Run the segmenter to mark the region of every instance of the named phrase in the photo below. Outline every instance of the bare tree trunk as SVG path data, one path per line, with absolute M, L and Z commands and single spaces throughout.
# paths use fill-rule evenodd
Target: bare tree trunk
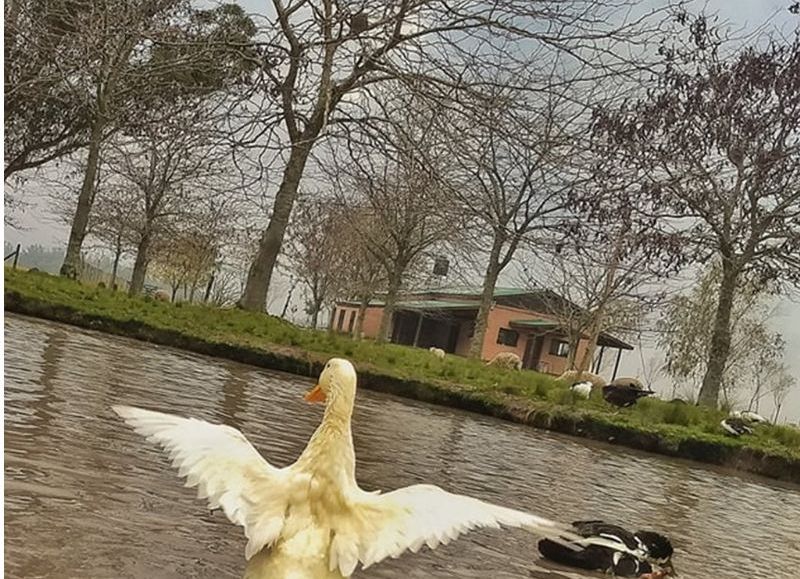
M 193 282 L 190 288 L 190 292 L 189 301 L 190 303 L 194 303 L 196 293 L 197 289 L 197 281 Z
M 364 296 L 360 301 L 353 332 L 353 338 L 357 340 L 361 339 L 364 317 L 370 300 L 370 296 Z
M 206 286 L 203 298 L 203 303 L 207 303 L 209 301 L 214 282 L 215 280 L 216 272 L 212 272 L 211 276 L 210 276 Z
M 590 370 L 591 363 L 593 359 L 595 349 L 597 345 L 597 341 L 602 330 L 602 324 L 604 320 L 604 308 L 599 308 L 595 312 L 594 319 L 590 328 L 587 346 L 581 359 L 576 369 L 581 373 Z
M 311 323 L 312 329 L 317 329 L 318 323 L 319 314 L 321 310 L 322 306 L 322 300 L 312 300 L 312 309 L 310 313 L 311 315 Z
M 752 395 L 750 401 L 748 405 L 748 410 L 758 412 L 760 399 L 760 394 L 762 386 L 762 382 L 763 376 L 760 370 L 756 377 L 756 386 Z
M 293 145 L 289 159 L 283 175 L 283 179 L 275 198 L 272 216 L 268 226 L 261 237 L 257 253 L 250 267 L 245 288 L 239 302 L 241 308 L 251 311 L 265 311 L 267 295 L 271 279 L 296 197 L 299 185 L 311 148 L 311 142 L 304 142 L 301 144 Z
M 566 370 L 571 370 L 575 369 L 575 365 L 577 353 L 577 349 L 580 342 L 580 331 L 570 330 L 568 338 L 569 342 L 569 348 L 566 365 Z
M 722 280 L 720 286 L 719 299 L 715 315 L 714 326 L 706 371 L 698 397 L 698 405 L 717 408 L 723 374 L 729 353 L 731 341 L 731 312 L 738 282 L 739 271 L 727 258 L 723 258 L 722 273 Z
M 285 318 L 293 293 L 299 282 L 299 280 L 293 280 L 289 283 L 291 283 L 280 317 Z
M 483 288 L 480 304 L 476 319 L 474 332 L 470 342 L 469 356 L 473 358 L 480 359 L 482 354 L 483 347 L 489 316 L 494 299 L 494 294 L 498 277 L 500 272 L 500 254 L 503 244 L 503 240 L 497 235 L 495 235 L 489 257 L 489 261 L 485 272 Z
M 179 282 L 171 285 L 171 302 L 175 303 L 177 293 L 180 286 Z
M 773 415 L 771 420 L 772 424 L 777 424 L 782 407 L 783 403 L 778 403 L 780 404 L 777 404 Z
M 601 295 L 592 318 L 587 346 L 581 361 L 577 367 L 578 371 L 582 372 L 590 370 L 599 337 L 602 331 L 605 320 L 607 306 L 613 292 L 614 283 L 620 260 L 622 248 L 625 237 L 623 234 L 619 234 L 615 244 L 607 267 Z
M 402 279 L 405 268 L 405 266 L 396 265 L 395 270 L 389 277 L 384 307 L 380 327 L 376 341 L 379 343 L 390 341 L 393 328 L 393 319 L 395 307 L 402 283 Z
M 121 258 L 122 250 L 122 244 L 121 235 L 118 235 L 116 240 L 115 247 L 115 251 L 111 274 L 110 287 L 113 291 L 117 279 L 119 262 Z
M 95 187 L 104 122 L 99 114 L 92 127 L 87 158 L 87 163 L 75 213 L 73 218 L 64 261 L 60 269 L 60 275 L 74 279 L 78 277 L 79 271 L 81 247 L 85 237 L 92 205 L 94 199 Z
M 151 241 L 151 235 L 149 231 L 145 231 L 141 238 L 137 248 L 137 251 L 128 294 L 131 296 L 140 295 L 143 289 L 146 275 L 146 271 L 149 263 L 149 253 Z

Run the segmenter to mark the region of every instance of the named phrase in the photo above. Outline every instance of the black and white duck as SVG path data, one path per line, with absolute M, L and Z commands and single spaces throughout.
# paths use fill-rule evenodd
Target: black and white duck
M 753 433 L 753 426 L 760 424 L 768 424 L 768 420 L 755 412 L 749 411 L 734 411 L 730 413 L 728 417 L 720 422 L 721 427 L 729 434 L 733 436 L 740 436 Z
M 732 417 L 728 417 L 720 422 L 721 427 L 729 434 L 736 437 L 748 434 L 752 434 L 753 430 L 744 419 Z
M 638 531 L 632 533 L 619 526 L 596 520 L 591 521 L 577 521 L 572 524 L 574 532 L 585 540 L 569 541 L 573 545 L 569 546 L 547 539 L 541 539 L 538 544 L 539 551 L 545 558 L 558 563 L 587 570 L 597 570 L 623 577 L 638 577 L 649 574 L 662 577 L 674 572 L 671 561 L 673 550 L 670 540 L 665 536 L 652 531 Z
M 632 406 L 641 398 L 655 394 L 655 391 L 642 389 L 637 382 L 613 382 L 603 387 L 603 397 L 608 403 L 621 408 Z

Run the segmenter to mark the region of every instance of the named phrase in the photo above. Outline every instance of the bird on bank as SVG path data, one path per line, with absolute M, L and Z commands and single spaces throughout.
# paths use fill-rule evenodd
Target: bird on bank
M 600 571 L 623 577 L 662 577 L 674 572 L 671 561 L 673 550 L 670 540 L 664 535 L 651 531 L 638 531 L 632 533 L 619 526 L 596 520 L 590 521 L 577 521 L 572 524 L 574 534 L 581 536 L 580 540 L 572 540 L 570 545 L 555 542 L 547 538 L 540 540 L 537 546 L 540 552 L 545 558 L 558 563 L 582 569 Z
M 729 417 L 734 418 L 738 418 L 743 420 L 748 423 L 754 424 L 755 423 L 770 423 L 766 418 L 755 412 L 747 410 L 744 411 L 734 411 L 730 412 Z
M 753 433 L 753 427 L 760 424 L 768 424 L 768 420 L 762 416 L 752 411 L 732 411 L 728 417 L 720 422 L 721 427 L 729 434 L 736 437 Z
M 593 386 L 592 382 L 586 381 L 577 382 L 570 386 L 570 390 L 577 396 L 584 399 L 588 399 L 591 394 Z
M 324 367 L 317 385 L 304 396 L 308 402 L 325 402 L 324 418 L 297 461 L 286 468 L 277 468 L 262 457 L 241 432 L 232 427 L 125 406 L 112 408 L 135 430 L 168 451 L 174 465 L 187 480 L 186 487 L 198 486 L 198 497 L 208 499 L 211 508 L 221 508 L 230 521 L 243 527 L 247 538 L 245 579 L 339 579 L 350 576 L 359 564 L 364 569 L 389 557 L 396 558 L 405 551 L 417 552 L 424 544 L 431 548 L 448 543 L 466 531 L 480 527 L 520 527 L 549 538 L 556 544 L 577 538 L 569 528 L 536 515 L 487 503 L 467 496 L 449 493 L 436 486 L 421 483 L 383 494 L 363 491 L 356 482 L 351 420 L 356 392 L 356 373 L 349 360 L 331 359 Z
M 632 406 L 641 398 L 655 394 L 653 390 L 644 390 L 631 383 L 627 384 L 612 384 L 603 387 L 602 391 L 603 397 L 608 403 L 621 408 Z

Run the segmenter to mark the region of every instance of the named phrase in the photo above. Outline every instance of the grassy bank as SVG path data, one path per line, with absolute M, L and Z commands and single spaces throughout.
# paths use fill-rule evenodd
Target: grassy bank
M 543 374 L 497 370 L 472 360 L 451 356 L 440 362 L 424 350 L 394 345 L 378 345 L 370 341 L 359 342 L 326 332 L 303 329 L 270 316 L 204 306 L 166 303 L 146 298 L 129 298 L 125 295 L 47 275 L 5 269 L 5 306 L 7 310 L 95 329 L 308 376 L 317 375 L 326 359 L 334 355 L 349 358 L 358 366 L 361 386 L 479 412 L 552 430 L 665 454 L 724 465 L 780 479 L 800 482 L 800 431 L 782 426 L 761 426 L 752 437 L 728 438 L 718 426 L 723 414 L 687 405 L 672 404 L 658 400 L 644 400 L 631 409 L 615 412 L 597 393 L 589 400 L 575 400 L 565 385 Z

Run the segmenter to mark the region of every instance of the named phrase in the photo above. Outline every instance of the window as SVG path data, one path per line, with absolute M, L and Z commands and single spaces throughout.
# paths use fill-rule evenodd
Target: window
M 569 353 L 569 343 L 563 340 L 551 339 L 550 342 L 549 354 L 560 357 L 567 357 Z
M 352 334 L 356 317 L 356 312 L 357 311 L 353 310 L 350 315 L 348 326 L 348 333 Z
M 513 347 L 517 346 L 518 338 L 519 336 L 517 331 L 512 330 L 504 328 L 500 328 L 497 339 L 497 343 L 500 344 Z
M 345 310 L 340 308 L 336 329 L 339 333 L 340 332 L 342 331 L 344 322 Z

